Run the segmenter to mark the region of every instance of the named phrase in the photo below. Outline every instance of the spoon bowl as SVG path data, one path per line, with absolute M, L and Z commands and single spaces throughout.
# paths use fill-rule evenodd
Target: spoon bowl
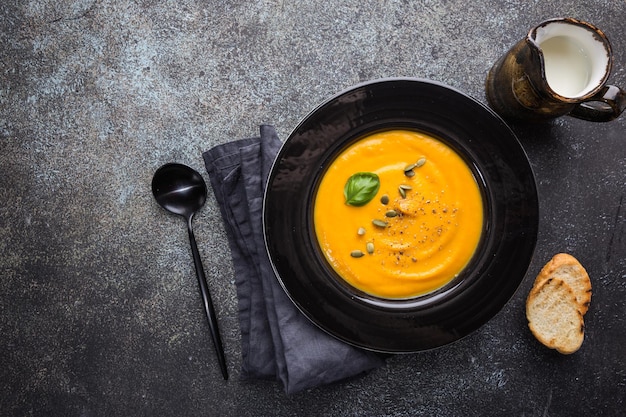
M 201 175 L 196 171 L 184 165 L 172 163 L 163 166 L 157 170 L 153 178 L 152 185 L 152 190 L 156 200 L 162 207 L 171 212 L 182 216 L 186 218 L 190 217 L 202 207 L 206 201 L 207 191 L 206 185 Z
M 205 204 L 207 193 L 206 183 L 198 172 L 187 166 L 175 163 L 169 163 L 161 167 L 155 172 L 152 182 L 152 191 L 157 203 L 170 212 L 182 216 L 186 219 L 189 237 L 196 273 L 212 339 L 214 344 L 222 374 L 224 379 L 228 379 L 227 368 L 216 316 L 206 280 L 204 270 L 195 239 L 192 226 L 193 215 Z

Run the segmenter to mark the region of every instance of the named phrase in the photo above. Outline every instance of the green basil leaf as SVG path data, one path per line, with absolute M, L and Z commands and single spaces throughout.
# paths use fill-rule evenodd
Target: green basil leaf
M 367 172 L 360 172 L 351 176 L 346 183 L 344 189 L 344 195 L 346 202 L 346 204 L 354 206 L 362 206 L 366 204 L 374 198 L 380 187 L 380 182 L 379 178 L 375 173 Z

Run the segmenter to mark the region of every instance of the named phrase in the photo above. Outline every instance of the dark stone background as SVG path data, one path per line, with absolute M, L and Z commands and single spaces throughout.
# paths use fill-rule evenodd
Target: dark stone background
M 513 125 L 536 172 L 541 215 L 537 248 L 524 283 L 499 315 L 474 334 L 450 346 L 428 352 L 392 357 L 386 366 L 357 379 L 289 396 L 274 382 L 244 382 L 239 379 L 240 340 L 233 272 L 221 218 L 212 193 L 194 225 L 220 319 L 231 377 L 226 383 L 221 378 L 201 308 L 184 222 L 158 208 L 150 192 L 151 175 L 162 163 L 176 161 L 190 164 L 206 177 L 200 152 L 220 143 L 257 134 L 259 123 L 275 124 L 282 140 L 311 109 L 331 95 L 361 81 L 390 76 L 414 76 L 444 82 L 485 102 L 483 82 L 490 65 L 535 24 L 550 17 L 573 16 L 599 25 L 611 40 L 616 57 L 610 82 L 626 88 L 626 4 L 623 0 L 533 1 L 398 0 L 290 1 L 4 0 L 0 4 L 0 332 L 0 414 L 4 416 L 294 416 L 619 416 L 626 410 L 626 115 L 611 123 L 595 124 L 565 117 L 541 126 Z M 524 301 L 536 273 L 553 254 L 563 251 L 578 257 L 591 274 L 594 291 L 584 344 L 577 354 L 565 357 L 538 344 L 525 326 Z

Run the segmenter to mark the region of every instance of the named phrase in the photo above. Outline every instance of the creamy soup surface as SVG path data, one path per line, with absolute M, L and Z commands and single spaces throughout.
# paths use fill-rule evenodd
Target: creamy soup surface
M 480 189 L 470 169 L 456 152 L 438 139 L 422 133 L 405 130 L 391 130 L 370 135 L 356 142 L 340 154 L 329 166 L 322 179 L 315 198 L 314 213 L 315 232 L 322 252 L 336 273 L 351 285 L 371 295 L 391 299 L 408 298 L 432 292 L 454 279 L 470 261 L 480 240 L 483 227 L 483 204 Z M 368 203 L 358 206 L 348 204 L 344 191 L 347 182 L 356 173 L 376 174 L 380 188 Z

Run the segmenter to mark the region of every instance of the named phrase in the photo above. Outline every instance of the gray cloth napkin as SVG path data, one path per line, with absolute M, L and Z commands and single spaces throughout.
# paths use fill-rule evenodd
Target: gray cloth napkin
M 213 190 L 220 208 L 225 224 L 233 260 L 239 308 L 239 316 L 242 338 L 242 377 L 248 379 L 279 379 L 288 394 L 355 376 L 382 365 L 384 361 L 380 355 L 350 346 L 330 336 L 316 327 L 298 310 L 285 293 L 277 280 L 265 249 L 262 226 L 262 212 L 264 188 L 270 169 L 281 143 L 273 126 L 263 124 L 260 128 L 260 137 L 239 140 L 217 146 L 203 153 L 205 163 Z

